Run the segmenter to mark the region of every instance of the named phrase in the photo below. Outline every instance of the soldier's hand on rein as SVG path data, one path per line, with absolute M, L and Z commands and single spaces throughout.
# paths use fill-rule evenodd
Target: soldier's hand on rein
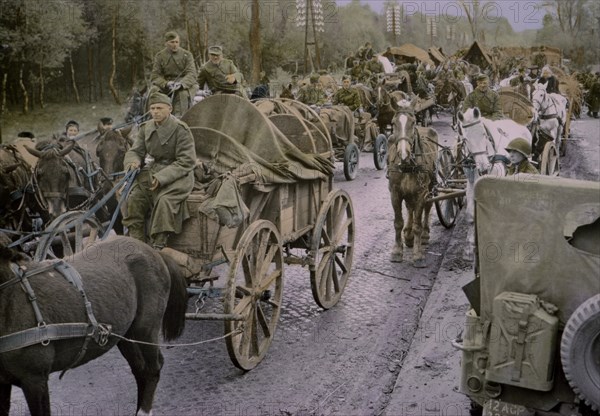
M 154 191 L 156 190 L 160 187 L 160 183 L 157 178 L 153 178 L 151 184 L 150 188 L 149 189 L 150 191 Z
M 174 81 L 168 81 L 166 85 L 169 90 L 173 90 L 175 83 Z
M 182 88 L 182 84 L 179 82 L 175 82 L 172 87 L 172 91 L 176 91 Z
M 236 79 L 234 74 L 229 74 L 225 76 L 226 80 L 229 84 L 231 84 L 235 83 Z
M 132 170 L 135 170 L 141 167 L 139 162 L 132 162 L 128 164 L 125 169 L 127 173 L 128 172 Z

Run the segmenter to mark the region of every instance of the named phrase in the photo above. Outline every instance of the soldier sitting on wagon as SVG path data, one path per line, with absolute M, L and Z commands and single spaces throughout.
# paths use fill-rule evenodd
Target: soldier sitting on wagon
M 209 49 L 209 61 L 203 65 L 199 72 L 198 79 L 198 83 L 202 88 L 206 83 L 213 94 L 233 94 L 247 98 L 246 94 L 243 87 L 243 76 L 234 63 L 229 59 L 223 58 L 223 51 L 221 46 L 211 46 Z
M 165 48 L 159 52 L 155 56 L 152 70 L 151 79 L 154 88 L 151 93 L 157 90 L 170 96 L 173 103 L 173 114 L 179 116 L 183 115 L 191 106 L 191 101 L 198 87 L 196 80 L 197 75 L 196 66 L 192 54 L 179 46 L 180 42 L 179 35 L 175 32 L 170 31 L 165 34 Z
M 515 138 L 509 143 L 505 149 L 508 153 L 511 164 L 508 166 L 507 175 L 512 175 L 520 173 L 539 174 L 539 172 L 528 160 L 532 150 L 530 144 L 523 138 Z
M 326 103 L 326 96 L 324 91 L 319 81 L 319 75 L 315 73 L 310 76 L 310 84 L 306 85 L 299 90 L 297 100 L 307 105 L 315 105 L 320 106 Z
M 332 103 L 335 105 L 344 105 L 349 107 L 353 112 L 357 110 L 361 107 L 361 101 L 360 96 L 358 92 L 355 88 L 351 87 L 351 80 L 349 76 L 345 75 L 342 79 L 342 88 L 337 91 L 333 97 Z
M 470 108 L 478 107 L 483 117 L 493 120 L 503 119 L 501 108 L 499 95 L 489 87 L 489 77 L 484 74 L 480 74 L 477 78 L 477 86 L 474 91 L 467 96 L 462 106 L 463 110 Z

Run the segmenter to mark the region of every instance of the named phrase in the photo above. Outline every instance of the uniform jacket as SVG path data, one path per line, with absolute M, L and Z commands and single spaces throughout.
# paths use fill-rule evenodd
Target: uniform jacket
M 244 95 L 242 86 L 243 76 L 232 61 L 228 59 L 222 59 L 217 65 L 208 60 L 199 71 L 198 82 L 201 88 L 206 84 L 213 93 L 218 92 L 222 92 L 233 93 L 238 92 Z M 225 76 L 231 74 L 235 75 L 236 82 L 234 84 L 230 84 L 227 82 Z
M 197 75 L 196 66 L 192 54 L 188 51 L 182 48 L 178 48 L 177 52 L 171 52 L 167 47 L 156 54 L 154 60 L 151 78 L 151 82 L 162 90 L 167 90 L 167 82 L 171 81 L 180 82 L 185 90 L 189 90 L 197 85 Z
M 365 65 L 365 68 L 369 73 L 374 74 L 382 73 L 384 72 L 384 68 L 382 63 L 378 61 L 369 60 Z
M 344 89 L 346 88 L 340 88 L 335 94 L 332 100 L 333 104 L 340 105 L 345 105 L 349 107 L 353 111 L 357 110 L 361 105 L 360 95 L 356 89 L 352 88 Z
M 312 84 L 310 84 L 301 88 L 298 93 L 298 101 L 308 105 L 323 105 L 326 100 L 325 92 L 320 88 L 318 88 Z
M 512 164 L 508 166 L 507 173 L 507 175 L 513 175 L 519 173 L 539 174 L 539 172 L 527 159 L 523 159 L 517 166 L 512 165 Z
M 499 95 L 490 89 L 485 92 L 475 89 L 472 93 L 467 96 L 462 107 L 465 109 L 476 107 L 480 109 L 482 116 L 489 119 L 496 120 L 503 118 L 501 110 Z

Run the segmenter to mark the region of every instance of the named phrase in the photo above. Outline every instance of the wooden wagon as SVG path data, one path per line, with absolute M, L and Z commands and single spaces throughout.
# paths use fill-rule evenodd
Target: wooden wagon
M 269 119 L 251 103 L 238 97 L 221 95 L 208 98 L 191 109 L 182 119 L 190 126 L 196 142 L 197 157 L 202 162 L 195 189 L 187 200 L 192 217 L 184 223 L 182 233 L 173 237 L 165 250 L 174 257 L 190 277 L 190 291 L 200 297 L 223 296 L 223 310 L 218 313 L 198 311 L 187 315 L 188 319 L 203 320 L 223 319 L 225 323 L 227 349 L 234 364 L 244 370 L 251 370 L 263 359 L 273 338 L 282 306 L 284 278 L 283 264 L 297 264 L 308 267 L 313 295 L 316 302 L 325 309 L 334 306 L 342 295 L 351 270 L 354 248 L 355 227 L 353 205 L 346 191 L 333 189 L 332 147 L 326 136 L 306 126 L 302 119 L 289 114 Z M 211 271 L 220 264 L 228 268 L 223 285 L 215 284 L 219 280 Z

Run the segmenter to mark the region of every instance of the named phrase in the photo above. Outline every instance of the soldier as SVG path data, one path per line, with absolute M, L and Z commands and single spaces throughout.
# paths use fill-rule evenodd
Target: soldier
M 546 93 L 553 93 L 560 94 L 559 87 L 559 83 L 557 79 L 553 74 L 551 70 L 547 65 L 542 70 L 542 75 L 537 82 L 541 84 L 546 84 Z
M 79 129 L 80 129 L 79 123 L 73 120 L 71 120 L 66 123 L 65 128 L 65 132 L 62 137 L 64 139 L 72 139 L 76 137 L 79 133 Z
M 349 51 L 348 55 L 344 62 L 344 65 L 345 73 L 348 74 L 352 68 L 354 63 L 354 53 L 353 51 Z
M 150 94 L 157 90 L 168 95 L 172 98 L 173 106 L 173 115 L 180 116 L 190 108 L 192 100 L 198 88 L 197 81 L 197 71 L 193 56 L 190 52 L 180 47 L 180 40 L 179 35 L 175 32 L 170 31 L 165 34 L 165 48 L 156 54 L 153 65 L 151 77 L 151 81 L 154 87 Z
M 587 96 L 588 111 L 587 114 L 590 117 L 598 118 L 599 117 L 598 113 L 600 109 L 600 72 L 597 72 L 594 79 L 591 83 Z
M 223 51 L 221 46 L 211 46 L 209 49 L 209 61 L 203 65 L 199 72 L 198 82 L 201 88 L 206 83 L 213 94 L 234 94 L 242 97 L 247 98 L 246 94 L 243 87 L 243 76 L 232 60 L 223 58 Z
M 193 171 L 196 161 L 195 143 L 189 127 L 171 114 L 172 108 L 169 97 L 161 93 L 155 93 L 148 98 L 152 120 L 143 125 L 130 150 L 125 154 L 124 163 L 126 170 L 142 168 L 135 181 L 128 199 L 128 212 L 122 223 L 128 227 L 130 237 L 146 242 L 150 241 L 156 249 L 164 248 L 171 233 L 180 233 L 183 221 L 189 217 L 186 201 L 194 186 L 194 178 Z M 149 224 L 146 230 L 148 216 Z
M 363 51 L 362 59 L 365 61 L 367 61 L 371 60 L 371 59 L 374 54 L 374 52 L 372 48 L 371 42 L 367 41 L 364 46 Z
M 509 154 L 509 158 L 511 163 L 508 168 L 507 175 L 513 175 L 519 173 L 539 174 L 539 171 L 530 163 L 528 159 L 531 154 L 531 145 L 523 138 L 518 137 L 512 140 L 505 149 Z
M 367 77 L 364 69 L 362 64 L 361 64 L 360 60 L 356 59 L 354 61 L 354 65 L 350 72 L 350 74 L 351 78 L 354 83 L 360 83 L 365 81 Z
M 319 106 L 324 104 L 326 100 L 326 96 L 319 81 L 319 74 L 312 74 L 310 77 L 310 84 L 303 87 L 299 90 L 298 95 L 298 101 L 308 105 L 315 105 Z
M 477 86 L 473 92 L 468 95 L 463 104 L 462 108 L 464 109 L 478 107 L 483 117 L 493 120 L 497 120 L 503 118 L 501 110 L 499 94 L 489 88 L 489 77 L 484 74 L 480 74 L 477 78 Z
M 351 81 L 350 76 L 344 75 L 342 79 L 342 88 L 337 91 L 334 96 L 332 102 L 335 105 L 344 105 L 349 107 L 352 112 L 356 111 L 361 107 L 361 103 L 360 96 L 357 90 L 351 87 Z

